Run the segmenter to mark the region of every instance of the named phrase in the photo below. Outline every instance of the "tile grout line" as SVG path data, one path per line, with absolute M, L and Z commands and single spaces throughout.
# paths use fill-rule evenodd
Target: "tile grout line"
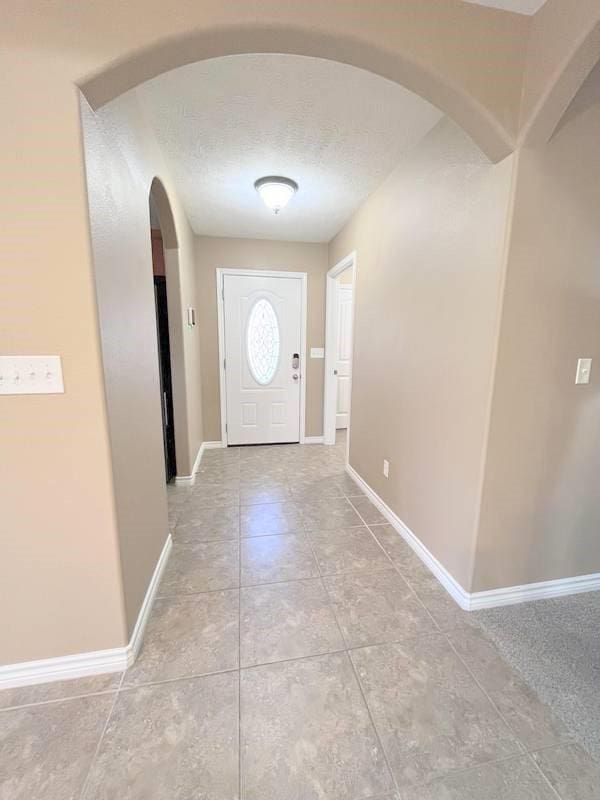
M 523 743 L 491 697 L 474 674 L 466 662 L 457 650 L 452 641 L 448 632 L 442 632 L 442 634 L 457 657 L 463 666 L 494 709 L 519 746 L 524 747 L 521 756 L 528 759 L 542 776 L 545 782 L 558 800 L 562 800 L 561 796 L 558 792 L 552 785 L 535 760 L 532 755 L 532 751 Z
M 3 712 L 8 711 L 12 711 L 30 708 L 34 708 L 38 706 L 44 706 L 81 699 L 89 697 L 95 697 L 115 694 L 119 691 L 116 685 L 114 688 L 58 697 L 50 699 L 45 699 L 32 702 L 16 704 L 0 708 L 0 719 Z M 14 687 L 17 689 L 28 688 L 28 686 Z M 42 686 L 47 684 L 30 684 L 33 686 Z M 66 681 L 75 680 L 81 680 L 76 678 L 72 679 L 67 678 Z M 1 689 L 0 692 L 5 691 L 10 691 L 10 689 Z M 92 677 L 101 677 L 102 674 L 98 676 L 89 676 Z M 105 675 L 111 673 L 102 673 Z M 50 686 L 53 683 L 49 682 Z
M 442 632 L 442 635 L 457 658 L 462 666 L 475 683 L 511 734 L 515 739 L 518 745 L 524 749 L 521 752 L 522 755 L 527 754 L 529 751 L 517 735 L 489 694 L 482 685 L 458 651 L 451 640 L 449 632 Z
M 468 767 L 453 770 L 442 776 L 432 779 L 432 780 L 409 785 L 405 789 L 411 790 L 434 786 L 451 777 L 460 777 L 484 768 L 507 763 L 507 762 L 527 759 L 528 753 L 517 753 L 492 760 L 474 764 Z M 477 800 L 486 800 L 478 797 Z
M 484 695 L 515 740 L 518 745 L 523 747 L 523 751 L 519 754 L 515 754 L 508 759 L 518 757 L 526 757 L 533 763 L 536 769 L 542 776 L 544 780 L 558 800 L 563 800 L 558 792 L 552 785 L 530 752 L 521 741 L 491 698 L 477 679 L 464 660 L 457 651 L 449 637 L 448 632 L 443 631 L 429 610 L 425 605 L 410 582 L 403 576 L 397 566 L 383 547 L 358 510 L 354 505 L 349 498 L 347 498 L 357 514 L 365 524 L 373 537 L 377 543 L 384 552 L 393 565 L 395 570 L 405 581 L 414 595 L 437 627 L 440 633 L 445 639 L 454 653 L 480 690 Z M 496 763 L 500 760 L 490 761 L 485 764 Z M 354 669 L 354 665 L 350 656 L 350 658 Z M 392 774 L 395 783 L 396 783 L 394 775 Z
M 150 687 L 159 686 L 182 681 L 190 681 L 214 676 L 231 674 L 237 672 L 239 668 L 232 667 L 219 670 L 215 670 L 207 672 L 192 673 L 166 678 L 161 679 L 144 681 L 139 683 L 123 685 L 119 692 L 121 694 L 134 692 L 138 689 L 145 687 Z
M 335 608 L 322 576 L 321 580 L 328 598 L 328 602 L 337 625 L 344 647 L 346 658 L 349 663 L 370 722 L 388 771 L 394 791 L 399 794 L 400 790 L 393 771 L 385 748 L 371 711 L 349 650 L 347 641 L 343 633 L 336 613 Z M 350 501 L 346 498 L 365 526 L 367 531 L 369 529 L 363 518 Z M 377 541 L 371 532 L 369 530 L 370 535 Z
M 429 609 L 425 604 L 408 577 L 404 575 L 399 567 L 393 559 L 387 552 L 377 537 L 376 533 L 371 528 L 371 526 L 367 526 L 375 539 L 379 545 L 389 558 L 392 564 L 394 569 L 406 584 L 415 599 L 423 609 L 428 617 L 432 622 L 438 632 L 443 632 L 442 628 Z
M 441 627 L 433 615 L 423 601 L 412 584 L 409 578 L 404 575 L 394 560 L 389 554 L 380 542 L 372 528 L 381 525 L 389 525 L 390 523 L 386 521 L 379 523 L 370 523 L 365 522 L 364 518 L 352 502 L 352 497 L 347 497 L 350 504 L 366 526 L 373 537 L 390 562 L 393 568 L 406 584 L 427 615 L 433 623 L 435 627 L 439 632 L 443 632 Z M 368 498 L 364 493 L 360 495 L 355 496 Z
M 293 583 L 312 580 L 316 578 L 306 577 L 302 578 L 293 578 L 281 580 L 267 581 L 260 583 L 244 584 L 240 587 L 234 585 L 216 589 L 211 589 L 202 591 L 171 594 L 157 595 L 156 599 L 190 599 L 202 595 L 233 591 L 239 588 L 249 589 L 286 583 Z M 393 564 L 389 566 L 369 570 L 362 570 L 345 572 L 323 573 L 322 577 L 337 577 L 356 574 L 367 575 L 372 575 L 380 572 L 395 571 L 405 582 L 406 580 Z M 305 532 L 297 532 L 296 536 L 305 536 L 308 540 L 308 534 Z M 332 533 L 336 530 L 344 530 L 342 529 L 332 529 Z M 251 537 L 251 539 L 258 538 L 265 538 L 263 537 Z
M 238 532 L 239 536 L 238 553 L 238 653 L 238 790 L 239 800 L 241 800 L 243 787 L 242 782 L 242 710 L 241 706 L 242 702 L 241 669 L 242 669 L 241 636 L 242 617 L 241 613 L 242 601 L 242 582 L 241 578 L 242 572 L 242 549 L 241 526 L 241 512 L 238 521 Z
M 532 753 L 528 751 L 527 756 L 534 767 L 541 776 L 549 788 L 551 792 L 555 795 L 558 800 L 563 800 L 562 794 L 555 788 L 541 767 L 537 762 Z M 569 800 L 566 797 L 565 800 Z
M 346 649 L 346 656 L 349 662 L 370 721 L 389 773 L 395 792 L 400 794 L 400 788 L 397 782 L 394 771 L 393 771 L 385 748 L 371 711 L 355 666 L 349 651 Z
M 390 563 L 391 566 L 407 586 L 412 594 L 425 611 L 434 624 L 438 633 L 444 636 L 449 645 L 459 660 L 467 670 L 468 673 L 486 697 L 498 715 L 513 735 L 517 743 L 524 748 L 520 753 L 516 753 L 503 759 L 497 759 L 491 762 L 485 762 L 489 764 L 527 756 L 532 760 L 537 770 L 542 776 L 556 797 L 560 797 L 557 791 L 552 786 L 543 772 L 535 760 L 513 732 L 511 727 L 506 720 L 488 694 L 479 683 L 465 662 L 453 646 L 449 638 L 449 632 L 442 629 L 419 595 L 408 577 L 404 575 L 399 567 L 387 552 L 377 537 L 376 532 L 371 528 L 379 525 L 385 525 L 385 522 L 368 524 L 352 502 L 352 498 L 345 494 L 344 497 L 357 514 L 366 528 L 367 528 Z M 362 696 L 378 740 L 379 736 L 371 716 L 370 710 L 365 697 L 350 655 L 351 648 L 348 648 L 348 644 L 341 630 L 337 616 L 329 593 L 323 579 L 328 576 L 323 574 L 314 550 L 310 536 L 310 532 L 305 527 L 304 534 L 316 564 L 319 575 L 319 579 L 326 593 L 328 600 L 328 604 L 332 612 L 344 646 L 344 651 L 328 651 L 331 652 L 345 652 L 350 660 Z M 275 581 L 257 584 L 253 584 L 248 587 L 242 587 L 241 582 L 241 551 L 240 553 L 240 577 L 239 581 L 240 603 L 241 605 L 241 594 L 242 588 L 261 587 L 259 586 L 314 580 L 309 578 L 295 579 L 287 581 Z M 458 773 L 475 769 L 481 765 L 475 765 L 465 770 L 457 770 Z M 386 568 L 367 570 L 371 574 L 381 571 Z M 266 502 L 258 504 L 244 504 L 248 506 L 257 505 L 267 505 L 271 503 Z M 307 656 L 297 658 L 284 660 L 291 661 L 301 660 Z M 240 647 L 240 663 L 239 673 L 241 677 L 241 644 Z M 387 761 L 387 756 L 383 747 L 380 742 L 383 754 Z M 294 496 L 292 502 L 302 505 Z M 239 635 L 241 638 L 241 610 L 240 613 L 240 624 Z M 390 773 L 395 784 L 396 784 L 394 776 L 390 768 Z M 241 766 L 240 768 L 240 795 L 241 793 Z M 273 662 L 265 662 L 265 664 L 276 663 L 283 663 L 279 661 Z M 312 657 L 317 657 L 326 653 L 312 655 Z M 255 667 L 263 666 L 263 664 L 252 665 Z M 256 537 L 243 537 L 246 539 L 258 538 Z M 240 552 L 241 550 L 241 531 L 240 533 Z M 264 534 L 267 536 L 280 534 Z M 375 646 L 376 642 L 367 646 Z M 349 574 L 347 573 L 331 573 L 334 574 Z M 241 704 L 240 706 L 240 720 L 241 718 Z M 241 746 L 240 748 L 240 760 L 241 758 Z M 552 747 L 561 746 L 559 745 L 553 745 Z M 221 590 L 211 590 L 214 591 L 223 591 Z
M 121 689 L 124 679 L 126 670 L 124 670 L 122 674 L 113 700 L 99 738 L 84 781 L 79 795 L 80 800 L 84 800 L 87 793 L 92 772 L 97 760 L 104 737 L 115 708 Z

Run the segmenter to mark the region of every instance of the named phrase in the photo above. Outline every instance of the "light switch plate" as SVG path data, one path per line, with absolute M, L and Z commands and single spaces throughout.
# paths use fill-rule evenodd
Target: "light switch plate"
M 64 393 L 62 369 L 60 356 L 52 355 L 45 356 L 0 356 L 0 394 L 6 395 L 27 394 L 47 394 Z
M 324 348 L 311 348 L 310 351 L 310 355 L 311 359 L 324 359 L 325 355 L 325 351 Z
M 590 358 L 579 358 L 577 364 L 576 377 L 575 384 L 589 384 L 591 375 L 592 359 Z

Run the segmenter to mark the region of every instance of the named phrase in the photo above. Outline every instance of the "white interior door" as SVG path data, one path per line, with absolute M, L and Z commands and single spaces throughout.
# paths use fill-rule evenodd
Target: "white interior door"
M 336 429 L 345 429 L 349 426 L 351 377 L 352 341 L 352 286 L 338 284 L 337 290 L 337 308 L 336 312 L 337 332 L 337 348 L 335 366 L 337 373 Z
M 302 307 L 302 278 L 258 275 L 224 275 L 223 281 L 224 336 L 227 439 L 229 444 L 248 444 L 298 442 L 300 438 L 301 381 Z

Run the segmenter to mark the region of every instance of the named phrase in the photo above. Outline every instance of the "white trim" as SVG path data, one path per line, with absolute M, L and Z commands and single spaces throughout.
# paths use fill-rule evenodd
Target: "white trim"
M 402 521 L 348 463 L 345 470 L 355 482 L 365 493 L 373 503 L 419 557 L 458 604 L 462 609 L 469 610 L 469 595 L 408 527 Z
M 345 470 L 418 556 L 462 609 L 469 611 L 528 602 L 541 599 L 546 599 L 600 590 L 600 573 L 586 575 L 470 593 L 464 589 L 416 536 L 348 463 Z
M 222 441 L 207 441 L 202 443 L 198 451 L 193 467 L 192 474 L 185 476 L 176 476 L 174 480 L 175 485 L 180 486 L 192 486 L 195 484 L 196 476 L 200 468 L 202 458 L 205 450 L 221 448 L 225 446 Z
M 224 448 L 226 445 L 221 441 L 207 441 L 203 443 L 203 448 L 204 450 L 213 449 Z
M 174 480 L 175 485 L 180 486 L 193 486 L 195 482 L 195 476 L 199 469 L 203 454 L 205 449 L 207 449 L 207 443 L 203 442 L 200 446 L 190 475 L 182 476 L 176 476 Z
M 227 426 L 226 385 L 224 364 L 225 354 L 225 334 L 223 284 L 224 284 L 223 277 L 225 272 L 219 268 L 216 268 L 216 277 L 217 311 L 219 366 L 220 419 L 221 433 L 221 439 L 225 447 L 228 446 Z
M 174 484 L 177 486 L 193 486 L 195 482 L 195 474 L 187 476 L 176 476 L 174 479 Z
M 475 610 L 515 604 L 542 599 L 547 599 L 600 590 L 600 573 L 591 574 L 503 588 L 492 590 L 476 592 L 470 595 L 470 610 Z
M 149 585 L 133 631 L 129 642 L 126 646 L 97 651 L 0 666 L 0 689 L 5 689 L 123 671 L 134 663 L 142 644 L 145 629 L 159 584 L 170 554 L 172 543 L 172 535 L 168 534 Z
M 123 671 L 127 666 L 126 647 L 105 650 L 7 665 L 0 667 L 0 689 L 5 689 L 84 677 L 89 676 Z
M 304 444 L 308 445 L 317 444 L 323 444 L 324 440 L 323 436 L 305 436 L 304 439 Z
M 355 296 L 357 252 L 353 251 L 334 265 L 327 273 L 326 280 L 326 323 L 325 346 L 323 419 L 324 443 L 328 445 L 334 445 L 336 441 L 336 415 L 335 411 L 336 385 L 333 366 L 337 331 L 337 279 L 341 273 L 348 269 L 352 270 L 352 354 L 354 346 L 354 333 L 356 300 Z M 347 449 L 349 446 L 350 436 L 348 432 Z M 352 384 L 352 372 L 349 380 Z
M 127 666 L 131 666 L 134 662 L 138 654 L 141 647 L 146 626 L 159 585 L 170 555 L 172 547 L 172 537 L 169 532 L 166 539 L 149 584 L 141 607 L 129 642 L 125 649 L 127 654 Z
M 306 403 L 306 377 L 308 372 L 307 355 L 307 273 L 282 270 L 272 270 L 233 268 L 216 268 L 216 281 L 218 324 L 219 372 L 220 407 L 221 433 L 223 446 L 228 447 L 227 425 L 226 385 L 224 364 L 225 354 L 225 326 L 224 317 L 223 278 L 227 275 L 237 275 L 249 277 L 272 277 L 295 278 L 301 280 L 301 366 L 300 409 L 300 417 L 299 440 L 300 444 L 305 443 Z

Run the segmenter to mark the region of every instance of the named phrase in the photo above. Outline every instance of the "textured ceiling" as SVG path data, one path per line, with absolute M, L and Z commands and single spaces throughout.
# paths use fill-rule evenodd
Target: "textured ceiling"
M 365 198 L 384 179 L 408 149 L 419 141 L 442 116 L 428 103 L 394 83 L 356 68 L 325 60 L 286 55 L 239 55 L 202 62 L 175 70 L 142 85 L 137 90 L 169 166 L 196 234 L 306 241 L 330 241 Z M 266 209 L 253 187 L 255 179 L 272 174 L 290 177 L 299 184 L 299 192 L 277 217 Z
M 527 15 L 533 15 L 545 4 L 546 0 L 465 0 L 465 2 L 486 6 Z

